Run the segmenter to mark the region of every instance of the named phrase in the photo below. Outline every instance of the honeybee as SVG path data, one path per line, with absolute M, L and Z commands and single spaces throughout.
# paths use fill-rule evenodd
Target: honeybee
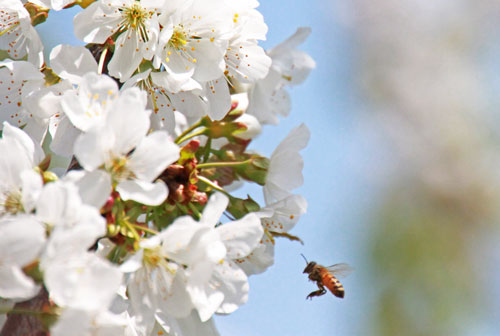
M 311 292 L 305 299 L 312 299 L 312 297 L 324 295 L 326 291 L 325 287 L 329 289 L 333 295 L 340 298 L 344 298 L 344 287 L 336 277 L 335 275 L 340 276 L 346 276 L 353 270 L 348 264 L 342 263 L 337 264 L 327 267 L 320 265 L 313 261 L 308 262 L 304 255 L 301 254 L 307 264 L 303 272 L 309 274 L 308 277 L 310 281 L 315 281 L 319 289 L 319 290 Z

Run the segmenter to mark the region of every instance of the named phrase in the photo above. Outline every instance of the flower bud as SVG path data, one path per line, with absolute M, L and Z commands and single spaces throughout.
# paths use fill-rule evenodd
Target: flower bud
M 269 159 L 256 155 L 252 155 L 248 163 L 249 164 L 242 165 L 236 168 L 236 173 L 240 176 L 245 179 L 256 183 L 260 185 L 264 185 L 266 181 L 267 173 L 269 166 Z
M 257 202 L 255 202 L 249 195 L 247 199 L 242 199 L 231 197 L 228 207 L 228 211 L 237 219 L 244 217 L 247 213 L 259 211 L 260 207 Z

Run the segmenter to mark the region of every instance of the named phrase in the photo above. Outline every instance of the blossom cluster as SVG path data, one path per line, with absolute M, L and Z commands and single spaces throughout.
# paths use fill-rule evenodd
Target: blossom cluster
M 309 132 L 305 124 L 293 129 L 268 158 L 247 148 L 265 124 L 278 124 L 280 116 L 288 116 L 291 102 L 285 87 L 301 83 L 315 66 L 311 57 L 297 48 L 309 35 L 309 28 L 300 28 L 287 40 L 267 52 L 258 43 L 266 38 L 267 28 L 254 0 L 68 0 L 4 0 L 0 5 L 0 48 L 9 56 L 0 63 L 0 298 L 6 309 L 0 313 L 16 312 L 16 303 L 29 301 L 45 290 L 49 295 L 43 312 L 50 335 L 217 335 L 212 315 L 231 313 L 248 300 L 248 276 L 265 271 L 274 261 L 275 237 L 298 238 L 288 233 L 307 209 L 306 199 L 292 191 L 302 184 L 302 158 L 299 152 L 308 144 Z M 51 12 L 77 5 L 83 8 L 74 18 L 75 35 L 88 44 L 84 47 L 58 45 L 50 51 L 49 59 L 44 60 L 43 45 L 33 25 L 41 24 Z M 252 197 L 238 198 L 230 193 L 247 182 L 262 185 L 264 204 L 258 204 Z

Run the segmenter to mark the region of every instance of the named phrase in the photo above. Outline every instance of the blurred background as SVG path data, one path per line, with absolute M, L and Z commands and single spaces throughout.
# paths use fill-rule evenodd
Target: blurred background
M 250 277 L 250 295 L 248 303 L 229 316 L 216 317 L 216 323 L 221 335 L 500 335 L 500 241 L 499 237 L 500 171 L 500 2 L 464 0 L 326 0 L 289 2 L 262 0 L 260 9 L 269 27 L 268 38 L 263 47 L 271 48 L 292 34 L 298 26 L 312 26 L 312 34 L 301 48 L 316 60 L 317 68 L 304 84 L 291 90 L 293 112 L 277 126 L 267 126 L 252 147 L 268 156 L 293 127 L 305 121 L 312 133 L 310 144 L 303 152 L 305 185 L 298 190 L 309 202 L 308 212 L 291 232 L 304 240 L 305 246 L 282 239 L 277 242 L 275 264 L 266 273 Z M 342 281 L 346 292 L 344 300 L 329 294 L 306 302 L 305 296 L 316 288 L 302 272 L 305 265 L 300 253 L 324 266 L 346 261 L 356 270 Z M 75 43 L 70 18 L 78 9 L 50 14 L 50 23 L 36 27 L 44 35 L 47 52 L 58 43 Z M 243 190 L 256 196 L 256 189 Z

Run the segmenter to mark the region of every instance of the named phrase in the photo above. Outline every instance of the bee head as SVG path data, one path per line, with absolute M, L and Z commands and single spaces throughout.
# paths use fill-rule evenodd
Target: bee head
M 313 269 L 316 264 L 316 262 L 308 262 L 307 258 L 302 254 L 301 255 L 306 263 L 306 267 L 303 272 L 304 273 L 311 273 Z
M 304 273 L 311 273 L 315 267 L 316 266 L 316 262 L 312 261 L 313 262 L 309 262 L 305 268 L 303 272 Z

